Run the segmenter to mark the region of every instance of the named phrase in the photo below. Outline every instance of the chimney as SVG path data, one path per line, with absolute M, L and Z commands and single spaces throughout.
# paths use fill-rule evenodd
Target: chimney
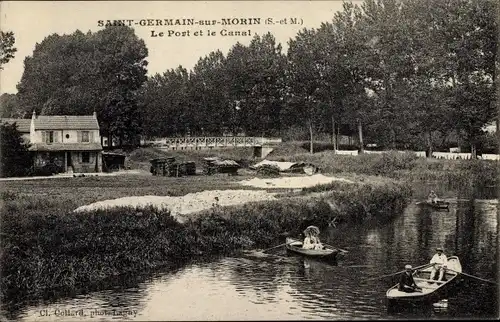
M 32 119 L 35 119 L 36 117 L 36 112 L 34 108 L 32 115 Z
M 93 116 L 96 120 L 97 118 L 96 112 L 94 109 L 93 114 Z

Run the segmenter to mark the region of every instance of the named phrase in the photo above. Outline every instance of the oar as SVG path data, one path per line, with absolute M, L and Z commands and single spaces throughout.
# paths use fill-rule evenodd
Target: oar
M 264 252 L 277 248 L 288 245 L 296 241 L 292 241 L 288 243 L 284 243 L 270 248 L 260 251 L 263 252 Z
M 476 279 L 481 281 L 497 285 L 497 283 L 492 281 L 480 278 L 473 275 L 468 274 L 463 272 L 459 272 L 451 269 L 450 268 L 446 268 L 446 270 L 447 270 L 460 274 Z
M 366 279 L 366 281 L 379 279 L 381 278 L 393 276 L 402 273 L 406 271 L 404 270 L 394 273 L 385 275 L 384 275 L 377 277 Z M 428 266 L 432 265 L 430 264 L 426 264 L 419 266 L 418 266 L 411 269 L 414 270 L 422 268 Z
M 337 247 L 327 244 L 323 243 L 323 245 L 328 246 L 332 248 L 337 249 L 343 252 L 350 252 L 348 251 Z

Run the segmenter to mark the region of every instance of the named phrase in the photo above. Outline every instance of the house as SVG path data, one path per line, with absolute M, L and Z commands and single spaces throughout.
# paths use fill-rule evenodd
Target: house
M 29 149 L 34 152 L 34 167 L 52 166 L 56 168 L 56 172 L 76 172 L 81 173 L 98 172 L 102 172 L 102 148 L 98 122 L 96 114 L 81 116 L 48 116 L 42 115 L 38 116 L 33 112 L 29 125 L 29 142 L 31 145 Z M 18 120 L 10 119 L 10 122 L 19 122 L 25 126 L 25 120 Z M 18 125 L 19 130 L 24 134 L 21 130 L 21 126 Z

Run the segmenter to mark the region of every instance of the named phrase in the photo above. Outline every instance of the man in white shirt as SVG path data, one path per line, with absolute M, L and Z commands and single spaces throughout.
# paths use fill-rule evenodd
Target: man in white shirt
M 430 279 L 433 280 L 435 277 L 437 272 L 439 271 L 439 274 L 438 281 L 441 281 L 444 275 L 447 263 L 447 258 L 445 254 L 444 256 L 443 249 L 439 247 L 435 249 L 438 252 L 434 255 L 430 261 L 430 264 L 434 264 L 430 275 Z

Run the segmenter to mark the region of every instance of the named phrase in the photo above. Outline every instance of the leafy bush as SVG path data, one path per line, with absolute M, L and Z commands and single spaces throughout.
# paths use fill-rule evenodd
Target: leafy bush
M 24 176 L 28 175 L 32 162 L 32 156 L 28 149 L 29 145 L 23 142 L 22 134 L 17 130 L 17 124 L 9 124 L 5 123 L 0 125 L 0 146 L 1 156 L 0 173 L 1 177 L 9 177 Z

